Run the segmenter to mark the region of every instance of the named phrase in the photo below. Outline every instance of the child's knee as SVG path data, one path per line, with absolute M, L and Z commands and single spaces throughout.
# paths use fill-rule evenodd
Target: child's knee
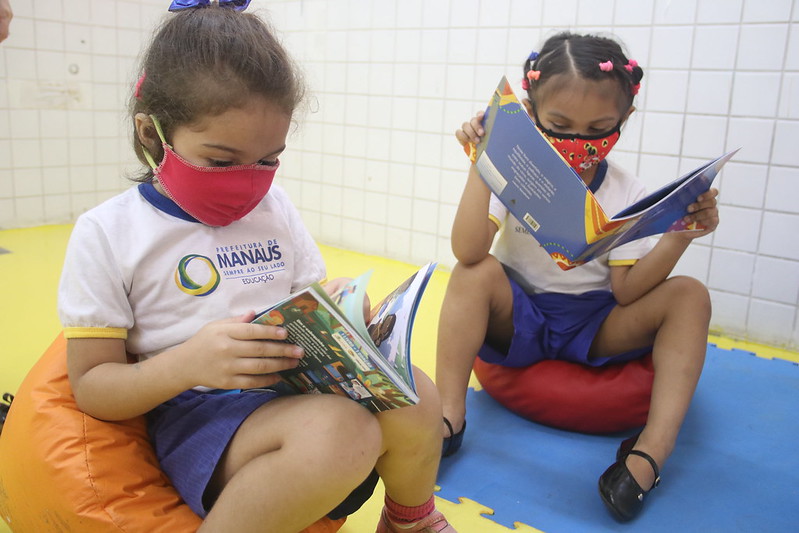
M 384 451 L 393 448 L 398 444 L 404 447 L 422 444 L 440 437 L 440 431 L 442 420 L 442 413 L 440 399 L 437 389 L 430 378 L 418 369 L 414 368 L 414 374 L 416 389 L 420 401 L 415 405 L 384 412 L 377 415 L 384 437 Z
M 353 460 L 363 459 L 365 467 L 371 468 L 379 456 L 382 445 L 382 436 L 380 426 L 374 415 L 358 403 L 334 396 L 330 398 L 330 405 L 315 409 L 313 413 L 309 413 L 309 418 L 304 422 L 314 425 L 313 434 L 317 436 L 320 444 L 334 454 L 338 453 L 335 449 L 352 455 Z
M 417 393 L 420 398 L 420 402 L 416 407 L 418 408 L 419 416 L 429 420 L 437 429 L 441 421 L 442 412 L 441 411 L 441 402 L 438 390 L 429 376 L 416 367 L 413 367 L 414 377 Z
M 489 254 L 482 260 L 476 263 L 470 264 L 466 264 L 459 262 L 454 266 L 450 279 L 457 283 L 466 283 L 472 286 L 478 285 L 484 283 L 489 283 L 496 280 L 498 276 L 506 276 L 503 266 L 494 256 Z
M 669 279 L 670 286 L 674 298 L 679 300 L 687 306 L 693 309 L 698 313 L 710 315 L 711 309 L 711 302 L 709 292 L 706 286 L 701 282 L 694 278 L 686 276 L 677 276 Z

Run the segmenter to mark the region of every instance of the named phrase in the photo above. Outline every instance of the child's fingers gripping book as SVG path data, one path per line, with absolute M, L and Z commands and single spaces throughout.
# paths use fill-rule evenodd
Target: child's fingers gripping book
M 370 322 L 366 325 L 363 314 L 365 290 L 371 271 L 348 283 L 331 298 L 319 284 L 313 284 L 293 294 L 257 316 L 252 322 L 283 326 L 288 334 L 285 342 L 303 346 L 305 354 L 296 368 L 281 372 L 284 382 L 297 393 L 333 393 L 353 399 L 374 412 L 383 411 L 418 403 L 410 360 L 410 343 L 413 321 L 423 293 L 436 265 L 430 262 L 404 282 L 372 309 Z
M 610 218 L 580 177 L 541 133 L 513 92 L 507 80 L 503 77 L 493 95 L 483 118 L 484 136 L 478 145 L 469 144 L 465 148 L 485 183 L 564 271 L 574 268 L 630 241 L 667 232 L 705 229 L 697 225 L 686 226 L 682 219 L 687 213 L 687 208 L 702 193 L 708 190 L 718 172 L 737 150 L 710 161 L 665 186 Z

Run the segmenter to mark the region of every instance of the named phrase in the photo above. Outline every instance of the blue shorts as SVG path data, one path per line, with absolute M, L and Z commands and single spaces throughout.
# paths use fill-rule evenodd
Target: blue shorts
M 162 404 L 148 414 L 148 431 L 158 459 L 162 468 L 183 499 L 196 514 L 204 519 L 213 504 L 204 500 L 206 488 L 223 453 L 242 422 L 259 407 L 280 396 L 278 392 L 270 390 L 248 392 L 206 393 L 194 390 L 189 390 Z M 360 508 L 371 496 L 378 479 L 377 472 L 373 471 L 367 479 L 340 505 L 327 515 L 334 519 L 351 514 Z
M 610 291 L 592 291 L 579 295 L 548 293 L 528 295 L 514 280 L 508 278 L 513 292 L 513 318 L 514 334 L 507 354 L 485 343 L 477 355 L 486 362 L 511 367 L 525 367 L 546 359 L 555 359 L 573 362 L 595 367 L 624 362 L 642 357 L 651 351 L 651 346 L 609 357 L 589 358 L 588 353 L 594 338 L 605 319 L 617 304 Z

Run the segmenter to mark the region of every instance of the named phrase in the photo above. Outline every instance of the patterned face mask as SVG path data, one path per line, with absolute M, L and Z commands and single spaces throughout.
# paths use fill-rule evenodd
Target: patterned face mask
M 605 158 L 619 139 L 621 122 L 609 131 L 601 134 L 588 136 L 572 134 L 560 134 L 544 128 L 536 118 L 536 126 L 570 166 L 579 174 L 596 165 Z

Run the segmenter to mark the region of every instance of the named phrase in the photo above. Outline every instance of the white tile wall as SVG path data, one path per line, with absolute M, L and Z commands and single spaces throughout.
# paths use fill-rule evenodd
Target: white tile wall
M 759 165 L 733 162 L 727 164 L 719 181 L 719 187 L 723 192 L 723 200 L 726 205 L 756 208 L 763 208 L 767 179 L 766 170 Z M 776 168 L 771 171 L 776 172 Z
M 727 149 L 743 147 L 719 178 L 722 226 L 713 234 L 692 244 L 674 273 L 694 276 L 709 285 L 714 304 L 713 329 L 722 333 L 799 350 L 799 193 L 799 24 L 799 2 L 793 0 L 440 0 L 253 0 L 251 9 L 268 16 L 303 69 L 311 92 L 307 109 L 300 113 L 281 167 L 282 182 L 319 242 L 418 263 L 437 258 L 446 267 L 454 263 L 448 238 L 466 172 L 465 158 L 451 133 L 486 102 L 500 74 L 519 81 L 522 61 L 543 39 L 561 29 L 615 34 L 646 70 L 641 92 L 615 152 L 615 160 L 636 172 L 649 188 L 657 187 Z M 0 228 L 66 222 L 129 185 L 123 177 L 138 165 L 130 150 L 125 105 L 135 77 L 137 56 L 165 11 L 166 0 L 31 0 L 16 3 L 11 37 L 0 45 Z
M 795 168 L 781 167 L 773 167 L 770 173 L 765 201 L 765 207 L 772 211 L 782 211 L 795 214 L 799 214 L 799 203 L 796 202 L 796 188 L 799 183 L 799 169 Z
M 752 281 L 752 297 L 792 305 L 799 296 L 799 271 L 790 260 L 765 256 L 758 256 L 755 265 L 755 271 Z M 779 285 L 772 280 L 779 280 Z
M 674 275 L 685 275 L 693 277 L 701 281 L 707 285 L 708 284 L 711 256 L 713 250 L 709 245 L 697 242 L 688 248 L 673 271 Z
M 753 298 L 750 304 L 750 311 L 747 324 L 747 330 L 753 330 L 758 331 L 759 338 L 766 344 L 781 344 L 786 331 L 790 331 L 796 321 L 797 317 L 796 306 L 787 305 L 770 301 L 766 301 Z
M 771 163 L 777 165 L 782 165 L 794 168 L 799 167 L 799 150 L 796 150 L 793 140 L 799 138 L 799 120 L 778 120 L 775 128 L 773 148 L 771 154 Z
M 748 318 L 750 311 L 752 300 L 749 296 L 741 295 L 723 291 L 711 290 L 711 296 L 713 307 L 712 320 L 713 329 L 720 334 L 735 337 L 753 338 L 748 329 Z M 759 336 L 756 338 L 761 341 L 762 337 Z
M 715 249 L 711 258 L 708 284 L 709 288 L 730 293 L 742 295 L 749 295 L 751 291 L 752 280 L 754 269 L 755 255 L 748 253 L 730 250 Z M 732 269 L 731 265 L 736 265 Z
M 779 152 L 773 149 L 775 141 L 780 142 L 775 136 L 775 128 L 774 121 L 769 119 L 731 117 L 729 123 L 728 137 L 725 149 L 741 148 L 740 152 L 736 155 L 736 159 L 742 162 L 748 162 L 765 164 L 777 162 Z
M 776 256 L 794 260 L 799 260 L 799 240 L 796 235 L 799 235 L 799 215 L 775 212 L 765 212 L 763 216 L 763 221 L 762 234 L 757 251 L 764 255 Z
M 728 71 L 734 67 L 740 27 L 736 25 L 722 25 L 718 26 L 703 24 L 697 26 L 692 51 L 692 60 L 691 65 L 693 69 L 708 69 Z
M 794 119 L 799 118 L 799 75 L 792 73 L 785 73 L 782 82 L 782 97 L 779 102 L 778 115 L 784 118 L 790 118 Z M 799 44 L 794 44 L 798 49 Z

